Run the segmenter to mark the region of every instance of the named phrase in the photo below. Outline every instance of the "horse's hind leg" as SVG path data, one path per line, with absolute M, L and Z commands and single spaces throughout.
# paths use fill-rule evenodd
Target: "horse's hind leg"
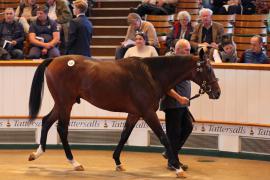
M 140 117 L 135 115 L 129 114 L 128 115 L 123 131 L 122 131 L 120 140 L 113 154 L 113 159 L 115 160 L 116 166 L 116 170 L 119 171 L 123 171 L 125 170 L 121 164 L 120 159 L 120 154 L 124 146 L 124 145 L 129 137 L 135 125 L 139 119 Z
M 31 153 L 29 157 L 29 161 L 32 161 L 36 159 L 42 155 L 45 152 L 46 148 L 47 135 L 49 130 L 54 123 L 57 119 L 57 113 L 55 109 L 56 108 L 53 108 L 50 113 L 43 117 L 42 122 L 41 136 L 40 140 L 40 144 L 36 152 Z
M 60 114 L 59 121 L 58 120 L 57 130 L 59 135 L 62 142 L 63 147 L 67 158 L 69 162 L 74 168 L 74 170 L 78 171 L 82 171 L 84 170 L 83 166 L 74 159 L 71 150 L 70 145 L 69 145 L 67 137 L 68 137 L 68 128 L 70 120 L 70 114 L 71 108 L 70 106 L 69 110 L 64 113 Z
M 169 163 L 175 168 L 177 176 L 183 178 L 185 177 L 185 173 L 184 173 L 183 169 L 181 169 L 179 161 L 177 157 L 173 154 L 171 146 L 167 137 L 165 133 L 162 128 L 156 113 L 154 112 L 148 112 L 147 115 L 146 115 L 143 117 L 145 121 L 153 131 L 159 139 L 161 143 L 162 144 L 164 145 L 168 153 L 168 155 Z

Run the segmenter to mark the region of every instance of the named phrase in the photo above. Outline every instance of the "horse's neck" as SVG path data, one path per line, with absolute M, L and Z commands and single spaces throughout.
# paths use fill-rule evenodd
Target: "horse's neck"
M 192 56 L 166 56 L 168 57 L 163 57 L 155 58 L 151 59 L 147 64 L 149 69 L 151 72 L 153 78 L 160 86 L 163 92 L 163 93 L 174 87 L 176 84 L 184 80 L 191 80 L 193 75 L 192 70 L 195 70 L 194 69 L 196 65 L 196 61 L 192 59 Z M 154 62 L 156 61 L 161 61 L 159 62 Z

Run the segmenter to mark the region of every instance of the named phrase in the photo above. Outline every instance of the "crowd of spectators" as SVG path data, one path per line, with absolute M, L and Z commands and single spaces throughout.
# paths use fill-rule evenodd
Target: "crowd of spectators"
M 199 17 L 200 21 L 194 26 L 192 26 L 190 14 L 186 11 L 181 11 L 176 15 L 176 20 L 173 24 L 173 28 L 171 32 L 167 34 L 166 41 L 166 51 L 174 51 L 175 43 L 180 39 L 185 39 L 189 41 L 191 45 L 191 53 L 195 54 L 202 48 L 208 53 L 209 59 L 215 62 L 232 62 L 255 63 L 269 63 L 269 59 L 266 54 L 265 45 L 262 41 L 262 37 L 260 35 L 256 35 L 250 38 L 250 49 L 247 49 L 238 59 L 236 45 L 233 41 L 232 35 L 225 34 L 223 25 L 212 20 L 212 14 L 254 14 L 257 1 L 235 0 L 216 0 L 212 1 L 202 0 L 201 3 L 203 8 L 199 12 Z M 154 10 L 154 8 L 160 9 L 159 1 L 150 1 L 143 1 L 137 8 L 137 10 L 131 9 L 132 12 L 136 12 L 143 18 L 145 14 L 166 15 L 171 13 L 164 13 L 159 10 Z M 268 7 L 269 15 L 267 24 L 270 24 L 270 12 Z M 166 1 L 167 3 L 171 2 L 171 5 L 176 5 L 171 1 Z M 270 26 L 268 26 L 268 30 L 270 33 Z M 141 12 L 142 8 L 146 13 Z M 256 43 L 257 50 L 254 46 Z M 254 43 L 254 39 L 258 40 Z
M 91 57 L 91 53 L 90 48 L 93 31 L 93 27 L 90 21 L 85 15 L 89 9 L 88 4 L 92 5 L 95 1 L 79 0 L 74 1 L 60 0 L 46 0 L 46 4 L 41 6 L 37 4 L 37 0 L 23 0 L 18 6 L 15 12 L 12 8 L 7 8 L 4 13 L 4 19 L 0 24 L 0 51 L 1 59 L 20 59 L 27 58 L 31 59 L 48 58 L 54 57 L 65 54 L 79 54 Z M 186 11 L 181 11 L 176 15 L 176 19 L 173 24 L 173 28 L 171 32 L 167 34 L 166 41 L 166 52 L 173 51 L 176 43 L 179 39 L 187 39 L 191 45 L 191 53 L 195 54 L 202 48 L 208 53 L 209 59 L 215 62 L 232 62 L 255 63 L 269 63 L 269 59 L 266 54 L 265 45 L 259 35 L 250 38 L 250 49 L 247 49 L 239 59 L 237 56 L 237 48 L 232 38 L 225 34 L 223 25 L 212 20 L 212 14 L 250 14 L 256 7 L 255 1 L 249 0 L 199 0 L 203 8 L 199 12 L 200 21 L 193 26 L 191 22 L 191 15 Z M 135 8 L 131 8 L 131 13 L 127 16 L 128 28 L 125 39 L 116 50 L 115 59 L 121 59 L 125 57 L 138 55 L 134 52 L 145 50 L 154 54 L 153 47 L 158 55 L 160 51 L 160 46 L 155 28 L 152 23 L 144 20 L 145 14 L 160 15 L 168 15 L 176 13 L 177 0 L 144 0 Z M 23 41 L 28 41 L 30 45 L 28 50 Z M 76 8 L 74 4 L 79 1 L 84 3 L 79 3 L 79 7 Z M 268 19 L 268 24 L 270 24 L 270 13 Z M 73 11 L 69 10 L 71 6 Z M 270 25 L 268 29 L 270 32 Z M 141 36 L 137 33 L 140 32 Z M 128 51 L 132 46 L 133 48 Z M 253 58 L 253 60 L 248 59 Z
M 4 17 L 0 24 L 0 56 L 1 60 L 16 59 L 38 59 L 51 58 L 66 54 L 79 54 L 87 56 L 91 56 L 90 49 L 93 28 L 91 23 L 85 15 L 85 14 L 88 9 L 88 2 L 85 0 L 78 0 L 72 1 L 74 13 L 73 15 L 71 11 L 67 0 L 46 0 L 46 3 L 42 5 L 37 4 L 37 0 L 23 0 L 18 6 L 15 12 L 12 8 L 6 8 L 4 12 Z

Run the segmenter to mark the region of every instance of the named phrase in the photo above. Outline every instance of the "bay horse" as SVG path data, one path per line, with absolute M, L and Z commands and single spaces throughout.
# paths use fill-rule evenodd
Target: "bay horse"
M 81 98 L 98 107 L 109 111 L 124 112 L 128 113 L 125 125 L 122 132 L 120 140 L 113 154 L 113 158 L 116 165 L 116 170 L 123 171 L 124 168 L 120 160 L 120 154 L 137 121 L 142 117 L 156 135 L 167 150 L 169 162 L 175 169 L 177 177 L 184 177 L 185 175 L 179 164 L 179 160 L 173 155 L 169 141 L 161 126 L 158 118 L 156 112 L 159 106 L 159 101 L 161 97 L 178 83 L 184 80 L 191 80 L 198 84 L 202 91 L 206 92 L 211 99 L 218 99 L 220 95 L 221 91 L 210 62 L 204 56 L 203 52 L 198 56 L 169 56 L 145 58 L 132 57 L 119 61 L 103 61 L 90 59 L 86 57 L 78 55 L 71 55 L 63 56 L 52 59 L 44 60 L 37 68 L 34 75 L 32 83 L 29 101 L 29 113 L 30 121 L 33 121 L 37 116 L 40 109 L 42 98 L 42 92 L 45 72 L 47 84 L 50 92 L 54 100 L 54 105 L 50 113 L 43 117 L 40 142 L 38 149 L 30 155 L 29 160 L 36 160 L 41 154 L 45 152 L 47 135 L 48 131 L 54 122 L 58 120 L 57 129 L 59 135 L 68 161 L 72 164 L 75 170 L 80 171 L 84 170 L 83 166 L 74 159 L 67 138 L 70 119 L 70 115 L 72 107 L 75 103 L 79 103 Z

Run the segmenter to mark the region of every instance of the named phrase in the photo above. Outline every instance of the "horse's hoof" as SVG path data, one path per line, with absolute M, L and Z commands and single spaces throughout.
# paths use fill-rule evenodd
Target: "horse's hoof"
M 183 171 L 178 171 L 180 172 L 176 172 L 176 174 L 177 178 L 186 178 L 187 177 L 185 172 Z
M 81 165 L 78 166 L 73 169 L 76 171 L 84 171 L 84 167 Z
M 117 165 L 116 167 L 116 171 L 126 171 L 126 169 L 121 165 Z
M 31 153 L 28 159 L 30 161 L 32 161 L 36 159 L 34 153 Z

